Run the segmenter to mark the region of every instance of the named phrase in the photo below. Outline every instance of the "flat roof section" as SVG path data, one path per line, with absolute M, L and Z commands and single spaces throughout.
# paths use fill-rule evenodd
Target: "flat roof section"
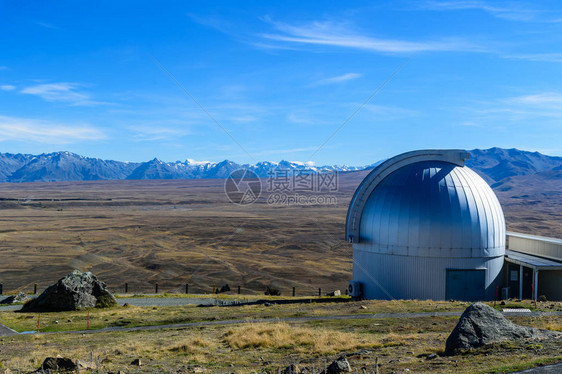
M 513 232 L 509 232 L 509 231 L 505 233 L 508 237 L 510 236 L 527 239 L 535 240 L 540 241 L 562 245 L 562 239 L 553 238 L 535 235 L 521 233 Z
M 505 250 L 505 260 L 512 263 L 525 266 L 531 268 L 535 270 L 562 270 L 562 262 L 560 262 L 532 255 L 511 250 Z

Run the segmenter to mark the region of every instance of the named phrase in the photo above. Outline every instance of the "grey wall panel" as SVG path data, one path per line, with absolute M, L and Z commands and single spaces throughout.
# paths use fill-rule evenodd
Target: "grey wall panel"
M 354 249 L 353 280 L 362 283 L 365 299 L 422 299 L 444 300 L 446 288 L 446 269 L 486 269 L 485 288 L 486 299 L 490 300 L 494 298 L 496 288 L 501 280 L 501 273 L 503 265 L 503 256 L 492 258 L 443 258 L 408 256 L 401 256 L 368 252 Z
M 538 290 L 539 295 L 545 295 L 549 301 L 562 301 L 562 270 L 555 270 L 553 271 L 539 271 Z

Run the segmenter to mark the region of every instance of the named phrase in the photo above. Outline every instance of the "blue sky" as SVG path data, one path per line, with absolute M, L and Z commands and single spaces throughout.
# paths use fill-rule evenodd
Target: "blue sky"
M 225 159 L 251 163 L 264 160 L 312 161 L 318 164 L 364 165 L 405 151 L 424 148 L 465 148 L 512 147 L 562 156 L 562 5 L 553 1 L 530 2 L 468 1 L 323 1 L 319 2 L 289 1 L 95 1 L 0 1 L 0 152 L 39 153 L 66 150 L 92 157 L 140 162 L 157 157 L 166 161 L 191 159 L 217 161 Z

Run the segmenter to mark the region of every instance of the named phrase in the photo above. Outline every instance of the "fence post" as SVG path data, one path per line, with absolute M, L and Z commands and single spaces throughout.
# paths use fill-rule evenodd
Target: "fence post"
M 241 286 L 238 286 L 237 293 L 240 294 L 241 294 Z
M 321 288 L 319 288 L 318 291 L 318 296 L 321 296 Z
M 217 285 L 213 284 L 213 292 L 211 293 L 216 294 L 216 286 Z
M 158 291 L 158 283 L 156 283 L 155 286 L 155 292 L 157 295 Z
M 36 283 L 34 283 L 34 294 L 36 295 L 37 294 L 38 284 Z
M 292 287 L 292 296 L 295 297 L 296 295 L 296 287 Z
M 186 283 L 185 288 L 185 293 L 188 294 L 189 292 L 189 285 L 190 284 Z
M 4 294 L 3 293 L 3 284 L 0 284 L 0 295 Z
M 125 283 L 125 294 L 129 293 L 128 292 L 128 283 Z

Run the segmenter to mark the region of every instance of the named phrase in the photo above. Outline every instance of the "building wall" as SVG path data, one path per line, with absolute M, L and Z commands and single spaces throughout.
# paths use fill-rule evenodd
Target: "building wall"
M 562 300 L 562 270 L 551 270 L 549 271 L 539 271 L 538 290 L 538 295 L 545 295 L 549 301 L 558 301 Z
M 497 287 L 501 286 L 502 276 L 503 256 L 491 257 L 452 258 L 434 257 L 406 256 L 378 253 L 362 250 L 357 244 L 354 249 L 353 260 L 353 280 L 361 282 L 363 289 L 363 296 L 367 299 L 422 299 L 445 300 L 446 294 L 446 279 L 447 269 L 486 269 L 484 294 L 486 300 L 493 300 Z
M 529 236 L 525 235 L 520 236 L 516 233 L 507 233 L 507 239 L 509 244 L 509 248 L 516 251 L 548 258 L 558 261 L 562 261 L 562 240 Z

